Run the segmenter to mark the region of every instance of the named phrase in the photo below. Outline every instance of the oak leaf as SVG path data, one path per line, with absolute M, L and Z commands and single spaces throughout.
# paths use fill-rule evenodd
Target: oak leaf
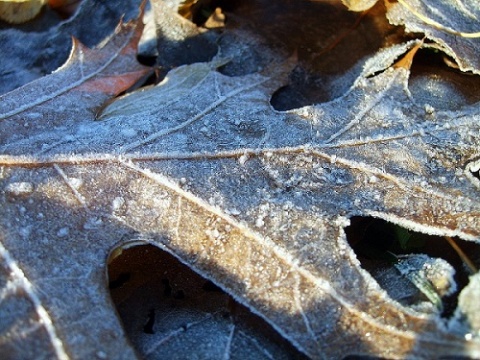
M 390 22 L 396 25 L 404 25 L 407 32 L 414 33 L 423 33 L 426 39 L 432 40 L 440 50 L 452 59 L 462 71 L 480 74 L 480 63 L 478 58 L 480 31 L 478 20 L 480 13 L 480 4 L 475 1 L 437 1 L 402 0 L 397 3 L 389 5 L 387 15 Z
M 114 249 L 139 240 L 154 245 L 171 254 L 255 312 L 310 358 L 341 358 L 353 354 L 391 358 L 455 356 L 480 357 L 478 313 L 467 299 L 478 292 L 478 275 L 461 293 L 457 313 L 447 320 L 432 306 L 427 312 L 409 308 L 392 299 L 361 266 L 344 233 L 353 216 L 373 216 L 423 233 L 452 236 L 478 243 L 480 232 L 480 206 L 478 202 L 478 103 L 466 104 L 459 109 L 441 110 L 420 102 L 408 92 L 410 68 L 390 66 L 421 41 L 415 40 L 387 47 L 370 58 L 350 89 L 336 100 L 277 112 L 269 102 L 274 92 L 286 84 L 297 59 L 277 57 L 275 62 L 247 75 L 226 76 L 217 69 L 225 58 L 182 66 L 170 71 L 160 84 L 121 97 L 104 108 L 95 122 L 95 107 L 118 91 L 105 86 L 105 79 L 120 79 L 116 71 L 84 71 L 89 68 L 100 69 L 109 61 L 125 74 L 123 55 L 136 77 L 144 70 L 133 63 L 134 51 L 121 32 L 105 45 L 107 59 L 97 63 L 98 56 L 78 47 L 63 70 L 0 97 L 2 192 L 0 253 L 3 299 L 0 310 L 5 323 L 1 346 L 13 356 L 31 357 L 34 350 L 46 357 L 73 358 L 135 358 L 135 353 L 124 333 L 106 288 L 105 269 L 108 256 Z M 224 356 L 235 356 L 227 349 L 240 338 L 232 328 L 220 336 L 226 349 Z M 77 72 L 78 86 L 65 85 L 63 71 Z M 180 343 L 165 357 L 177 356 L 183 347 Z M 76 103 L 75 111 L 66 112 L 58 107 Z M 85 64 L 78 58 L 85 52 Z M 26 103 L 18 107 L 19 97 Z

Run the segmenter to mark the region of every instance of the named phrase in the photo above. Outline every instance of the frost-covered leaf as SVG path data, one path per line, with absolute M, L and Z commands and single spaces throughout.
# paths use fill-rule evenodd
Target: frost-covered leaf
M 397 25 L 404 25 L 407 32 L 425 34 L 426 38 L 435 42 L 444 53 L 453 58 L 462 71 L 469 71 L 480 74 L 480 64 L 478 55 L 480 50 L 480 3 L 475 0 L 434 0 L 402 0 L 389 5 L 387 16 L 391 23 Z
M 463 291 L 459 298 L 459 305 L 457 310 L 456 317 L 451 321 L 455 324 L 456 320 L 463 324 L 463 326 L 467 325 L 471 330 L 470 334 L 466 334 L 466 338 L 477 338 L 480 334 L 480 315 L 478 310 L 477 301 L 480 295 L 480 274 L 477 273 L 471 277 L 469 285 Z
M 138 0 L 117 0 L 114 7 L 108 2 L 93 0 L 82 0 L 78 10 L 72 18 L 63 21 L 57 14 L 47 7 L 37 19 L 24 25 L 0 29 L 0 53 L 4 54 L 0 63 L 0 95 L 52 72 L 62 65 L 68 58 L 72 45 L 72 36 L 78 39 L 83 44 L 91 48 L 97 46 L 113 32 L 118 23 L 118 19 L 124 15 L 125 21 L 135 18 L 138 14 Z
M 111 256 L 117 255 L 109 262 L 109 282 L 112 296 L 129 338 L 142 358 L 153 360 L 168 357 L 185 358 L 276 359 L 305 359 L 287 340 L 282 338 L 263 320 L 238 303 L 209 280 L 204 279 L 173 256 L 145 241 L 136 242 L 123 244 L 121 249 L 122 253 L 118 256 L 118 248 Z
M 139 64 L 135 58 L 137 45 L 142 33 L 143 25 L 141 21 L 119 24 L 114 34 L 101 48 L 92 50 L 88 48 L 75 39 L 70 56 L 66 63 L 53 74 L 41 78 L 0 97 L 0 118 L 2 129 L 0 140 L 7 147 L 12 144 L 20 146 L 24 138 L 30 138 L 36 131 L 39 147 L 35 151 L 43 151 L 47 147 L 52 146 L 52 139 L 49 133 L 52 126 L 57 128 L 63 135 L 62 141 L 69 141 L 69 136 L 65 132 L 65 123 L 74 122 L 91 121 L 99 107 L 108 99 L 127 89 L 146 73 L 149 69 Z M 41 135 L 42 130 L 46 132 L 47 139 Z M 82 106 L 77 106 L 80 98 Z M 40 112 L 36 109 L 41 105 Z
M 2 202 L 0 224 L 9 258 L 34 286 L 35 296 L 51 318 L 56 343 L 74 358 L 132 358 L 134 354 L 123 332 L 106 288 L 105 269 L 109 251 L 132 240 L 143 239 L 167 251 L 270 323 L 272 327 L 310 358 L 341 358 L 353 354 L 378 356 L 388 358 L 458 356 L 480 357 L 480 340 L 468 321 L 449 322 L 436 311 L 424 312 L 403 306 L 391 298 L 361 266 L 343 231 L 353 216 L 372 216 L 424 233 L 453 236 L 476 242 L 480 236 L 480 209 L 476 177 L 480 127 L 477 103 L 463 105 L 457 109 L 440 110 L 419 101 L 408 91 L 409 67 L 388 67 L 419 42 L 408 42 L 382 50 L 368 60 L 357 60 L 366 66 L 348 90 L 334 101 L 278 112 L 269 104 L 273 93 L 286 84 L 297 59 L 273 50 L 243 29 L 234 34 L 249 44 L 260 44 L 257 52 L 269 55 L 253 63 L 258 69 L 230 77 L 217 70 L 219 60 L 180 67 L 170 72 L 160 84 L 120 98 L 106 106 L 96 122 L 85 108 L 92 105 L 77 93 L 83 108 L 67 117 L 47 102 L 24 108 L 2 121 L 1 171 Z M 475 312 L 467 305 L 460 305 L 459 312 L 473 320 Z M 2 97 L 2 105 L 19 97 L 13 92 Z M 36 118 L 25 131 L 25 119 Z M 54 82 L 60 72 L 49 78 Z M 179 340 L 174 352 L 183 345 Z

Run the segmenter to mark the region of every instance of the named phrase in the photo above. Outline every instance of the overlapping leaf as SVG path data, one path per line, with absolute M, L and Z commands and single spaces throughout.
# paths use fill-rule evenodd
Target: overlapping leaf
M 17 302 L 26 293 L 33 314 L 31 324 L 50 336 L 46 357 L 55 351 L 57 356 L 130 358 L 134 355 L 123 333 L 105 287 L 105 262 L 108 254 L 116 245 L 143 238 L 176 256 L 266 319 L 275 329 L 311 358 L 341 358 L 350 354 L 366 354 L 390 358 L 456 356 L 480 357 L 480 345 L 474 311 L 463 294 L 457 316 L 449 323 L 433 310 L 423 314 L 403 307 L 390 298 L 363 269 L 347 242 L 344 230 L 352 216 L 374 216 L 426 233 L 455 236 L 477 242 L 480 235 L 480 206 L 476 200 L 478 192 L 472 173 L 478 152 L 479 115 L 477 103 L 455 111 L 440 111 L 416 102 L 407 91 L 409 70 L 401 67 L 370 71 L 374 64 L 391 64 L 412 44 L 391 47 L 370 60 L 350 91 L 336 101 L 283 112 L 275 111 L 270 104 L 271 95 L 284 84 L 296 60 L 281 60 L 247 76 L 229 77 L 215 71 L 221 59 L 173 69 L 160 85 L 119 99 L 103 110 L 97 122 L 85 97 L 79 113 L 59 111 L 57 102 L 66 103 L 61 93 L 38 89 L 36 83 L 2 97 L 2 216 L 2 257 L 5 277 L 4 296 Z M 32 332 L 21 322 L 18 331 L 6 330 L 3 336 L 6 348 Z M 20 94 L 34 89 L 42 95 L 34 106 L 13 107 Z M 25 276 L 31 285 L 19 284 L 24 291 L 9 291 L 15 281 L 6 279 L 11 272 L 16 279 Z M 97 75 L 79 87 L 89 93 L 92 82 L 104 86 Z M 61 71 L 51 76 L 49 84 L 61 77 Z M 70 62 L 81 70 L 82 61 Z M 466 293 L 475 293 L 476 288 L 468 286 Z M 32 335 L 32 346 L 40 337 Z M 41 317 L 45 308 L 49 319 Z
M 118 19 L 124 14 L 127 20 L 137 16 L 138 10 L 138 2 L 127 0 L 116 1 L 117 6 L 113 7 L 108 3 L 86 0 L 81 2 L 78 12 L 70 19 L 63 21 L 47 7 L 35 21 L 11 28 L 2 28 L 0 35 L 0 52 L 9 56 L 3 56 L 0 65 L 0 94 L 5 93 L 52 72 L 62 65 L 67 60 L 72 44 L 71 37 L 73 36 L 89 47 L 97 46 L 112 33 L 118 23 Z
M 426 38 L 434 41 L 443 52 L 454 59 L 462 71 L 470 71 L 478 74 L 480 70 L 480 64 L 478 58 L 480 31 L 479 24 L 480 10 L 480 6 L 478 2 L 474 0 L 460 1 L 447 1 L 403 0 L 390 6 L 387 15 L 392 24 L 405 26 L 406 31 L 413 33 L 420 33 L 425 34 Z

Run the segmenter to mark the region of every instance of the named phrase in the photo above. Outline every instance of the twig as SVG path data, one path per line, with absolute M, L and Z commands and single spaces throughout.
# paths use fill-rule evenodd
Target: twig
M 463 251 L 450 236 L 444 236 L 451 246 L 457 253 L 462 260 L 468 268 L 472 275 L 478 272 L 478 270 L 475 265 L 467 256 Z

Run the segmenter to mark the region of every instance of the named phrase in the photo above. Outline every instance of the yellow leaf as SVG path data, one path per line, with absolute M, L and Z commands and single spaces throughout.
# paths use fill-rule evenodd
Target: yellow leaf
M 0 0 L 0 19 L 8 22 L 14 24 L 18 24 L 26 22 L 34 18 L 40 11 L 45 4 L 47 0 Z
M 353 11 L 358 12 L 367 10 L 374 6 L 377 1 L 378 0 L 342 0 L 342 3 L 346 6 L 347 6 L 350 11 Z

